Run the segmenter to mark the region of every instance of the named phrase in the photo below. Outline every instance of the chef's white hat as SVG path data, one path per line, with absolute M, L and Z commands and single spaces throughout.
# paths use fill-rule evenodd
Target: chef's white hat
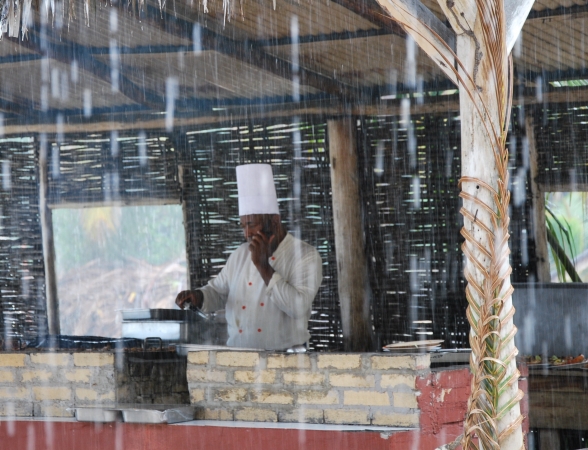
M 254 214 L 279 214 L 279 211 L 271 164 L 250 164 L 236 167 L 237 185 L 238 189 L 239 215 L 242 216 Z

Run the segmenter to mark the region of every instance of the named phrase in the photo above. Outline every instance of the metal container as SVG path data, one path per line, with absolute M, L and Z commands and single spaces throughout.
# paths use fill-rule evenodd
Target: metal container
M 77 407 L 71 409 L 75 409 L 75 417 L 77 421 L 86 422 L 103 422 L 101 423 L 120 421 L 122 418 L 121 412 L 119 410 L 115 409 L 95 407 Z
M 169 424 L 190 421 L 194 419 L 194 407 L 190 406 L 172 405 L 135 405 L 132 407 L 120 407 L 121 409 L 124 422 L 133 423 L 165 424 Z

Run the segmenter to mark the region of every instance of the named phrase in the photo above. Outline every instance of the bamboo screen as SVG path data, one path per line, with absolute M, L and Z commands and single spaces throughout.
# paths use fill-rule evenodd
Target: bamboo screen
M 273 164 L 283 221 L 291 232 L 318 248 L 323 260 L 324 282 L 315 301 L 310 327 L 313 350 L 339 350 L 342 344 L 330 192 L 330 172 L 325 121 L 306 120 L 277 123 L 253 123 L 183 131 L 173 135 L 160 132 L 85 135 L 48 140 L 49 176 L 49 201 L 54 204 L 119 202 L 130 205 L 140 201 L 185 202 L 190 280 L 195 288 L 217 273 L 232 250 L 241 243 L 236 197 L 235 166 L 242 163 L 265 162 Z M 367 259 L 369 266 L 373 326 L 378 344 L 429 337 L 446 339 L 446 347 L 468 346 L 459 230 L 461 226 L 457 181 L 460 175 L 459 120 L 454 114 L 412 117 L 410 124 L 398 117 L 376 117 L 359 119 L 357 130 Z M 44 275 L 38 207 L 38 138 L 0 141 L 0 159 L 3 165 L 0 199 L 0 294 L 3 335 L 29 340 L 46 330 Z M 511 140 L 511 188 L 513 195 L 511 218 L 513 281 L 526 281 L 535 274 L 530 216 L 528 150 L 521 121 L 515 115 Z M 543 122 L 539 111 L 536 126 L 541 168 L 585 176 L 586 140 L 579 139 L 588 131 L 582 108 L 568 112 L 551 111 Z
M 0 330 L 6 347 L 19 346 L 25 344 L 18 341 L 46 334 L 45 280 L 41 228 L 39 214 L 39 193 L 37 145 L 34 139 L 30 138 L 0 140 L 0 161 L 2 165 L 0 176 Z
M 187 152 L 183 177 L 187 216 L 188 238 L 194 251 L 189 262 L 192 287 L 201 285 L 218 272 L 230 253 L 244 241 L 239 227 L 235 167 L 240 164 L 253 163 L 272 163 L 282 220 L 291 233 L 317 248 L 323 261 L 323 283 L 313 304 L 313 312 L 309 324 L 311 336 L 310 347 L 317 350 L 336 350 L 341 348 L 342 340 L 338 299 L 330 188 L 330 167 L 325 139 L 326 127 L 325 123 L 290 122 L 270 125 L 249 124 L 231 127 L 187 132 L 185 136 Z

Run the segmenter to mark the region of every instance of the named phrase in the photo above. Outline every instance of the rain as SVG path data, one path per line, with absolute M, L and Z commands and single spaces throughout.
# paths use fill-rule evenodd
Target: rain
M 587 0 L 479 0 L 452 2 L 437 0 L 117 0 L 0 0 L 0 448 L 24 449 L 125 448 L 319 449 L 338 448 L 577 450 L 588 448 L 588 352 L 588 78 L 586 70 Z

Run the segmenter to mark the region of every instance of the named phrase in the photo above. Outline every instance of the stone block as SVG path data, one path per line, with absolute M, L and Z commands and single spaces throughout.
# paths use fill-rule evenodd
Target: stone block
M 234 419 L 233 411 L 228 409 L 217 409 L 205 408 L 196 412 L 196 418 L 200 420 L 210 420 L 229 421 L 233 421 Z
M 187 360 L 188 364 L 205 365 L 209 364 L 209 352 L 207 351 L 198 351 L 196 352 L 189 352 L 187 358 Z
M 99 397 L 99 393 L 92 389 L 82 388 L 77 388 L 75 390 L 76 398 L 77 400 L 92 401 L 97 401 Z
M 15 378 L 14 373 L 10 371 L 9 371 L 4 370 L 0 371 L 0 383 L 9 383 L 14 382 Z
M 227 379 L 227 372 L 202 369 L 188 369 L 186 375 L 189 383 L 211 382 L 220 383 L 226 383 Z
M 35 416 L 46 417 L 74 417 L 75 411 L 65 404 L 48 404 L 38 403 L 34 405 Z
M 401 356 L 393 355 L 387 356 L 374 356 L 370 357 L 372 369 L 379 370 L 401 369 L 418 370 L 425 369 L 430 367 L 430 354 L 423 354 L 421 355 L 411 355 Z
M 370 422 L 369 415 L 367 410 L 356 410 L 334 409 L 326 409 L 324 412 L 324 417 L 325 423 L 330 424 L 369 424 Z
M 255 403 L 278 404 L 292 404 L 294 399 L 292 394 L 288 392 L 284 391 L 262 391 L 260 392 L 253 392 L 251 396 L 251 401 Z
M 25 367 L 26 355 L 22 354 L 13 353 L 15 354 L 7 353 L 0 353 L 0 367 Z
M 308 369 L 311 367 L 310 360 L 309 356 L 305 354 L 293 354 L 291 355 L 274 355 L 268 356 L 267 361 L 267 369 Z
M 388 393 L 385 393 L 373 391 L 344 391 L 344 396 L 343 401 L 344 405 L 355 405 L 378 406 L 390 406 L 390 399 Z
M 279 412 L 278 417 L 280 422 L 307 423 L 324 423 L 324 414 L 322 409 L 297 408 L 291 411 L 283 412 Z
M 372 375 L 366 375 L 364 376 L 347 373 L 345 374 L 329 374 L 329 382 L 331 386 L 340 387 L 374 388 L 375 386 L 375 377 Z
M 271 384 L 275 382 L 275 378 L 276 376 L 275 371 L 270 371 L 263 370 L 259 371 L 234 371 L 234 378 L 235 382 L 249 384 Z
M 218 352 L 216 356 L 216 365 L 220 366 L 237 367 L 256 367 L 259 363 L 259 354 L 255 352 L 226 352 Z
M 33 417 L 33 402 L 24 402 L 20 401 L 18 402 L 4 401 L 0 403 L 0 416 L 5 417 Z
M 65 378 L 69 381 L 75 383 L 87 383 L 90 381 L 91 373 L 90 369 L 77 369 L 69 371 L 64 373 Z
M 385 388 L 392 388 L 403 385 L 415 390 L 416 382 L 416 376 L 412 375 L 398 374 L 382 374 L 380 382 L 380 387 Z
M 46 382 L 52 378 L 52 372 L 45 370 L 28 370 L 22 372 L 22 382 L 26 382 L 37 381 Z
M 393 394 L 394 400 L 394 407 L 399 408 L 407 408 L 418 409 L 416 394 L 414 392 L 408 393 L 400 392 L 396 392 Z
M 214 400 L 224 402 L 243 402 L 247 399 L 247 395 L 248 391 L 242 388 L 230 388 L 228 389 L 221 389 L 217 390 L 214 394 Z
M 322 385 L 325 380 L 324 374 L 307 371 L 301 372 L 297 371 L 295 372 L 283 372 L 283 378 L 284 384 L 295 385 Z
M 96 352 L 92 353 L 74 353 L 74 365 L 78 367 L 97 367 L 110 365 L 114 365 L 114 355 L 111 353 L 101 353 Z
M 71 389 L 67 387 L 46 387 L 34 387 L 32 388 L 35 399 L 39 401 L 52 400 L 71 400 Z
M 234 412 L 234 421 L 270 422 L 277 422 L 278 418 L 277 413 L 271 410 L 266 409 L 250 408 L 245 408 Z
M 382 412 L 374 412 L 372 420 L 372 425 L 386 426 L 401 427 L 409 427 L 414 428 L 419 427 L 419 415 L 414 413 L 407 414 L 403 414 Z
M 326 369 L 330 368 L 337 369 L 356 369 L 360 368 L 361 362 L 361 354 L 319 354 L 318 356 L 317 365 L 319 369 Z
M 10 387 L 0 387 L 0 399 L 29 399 L 29 390 L 25 387 L 17 387 L 14 386 Z
M 416 375 L 406 375 L 398 373 L 385 373 L 380 380 L 380 387 L 385 388 L 393 388 L 404 385 L 414 390 L 416 386 Z
M 206 397 L 206 393 L 204 389 L 190 389 L 190 403 L 193 404 L 205 401 Z
M 54 366 L 66 366 L 71 365 L 72 359 L 72 355 L 65 353 L 38 353 L 30 355 L 32 365 L 33 364 L 47 365 Z
M 339 396 L 338 392 L 334 390 L 327 391 L 329 392 L 321 391 L 309 391 L 299 392 L 297 402 L 299 404 L 326 405 L 330 405 L 339 404 Z

